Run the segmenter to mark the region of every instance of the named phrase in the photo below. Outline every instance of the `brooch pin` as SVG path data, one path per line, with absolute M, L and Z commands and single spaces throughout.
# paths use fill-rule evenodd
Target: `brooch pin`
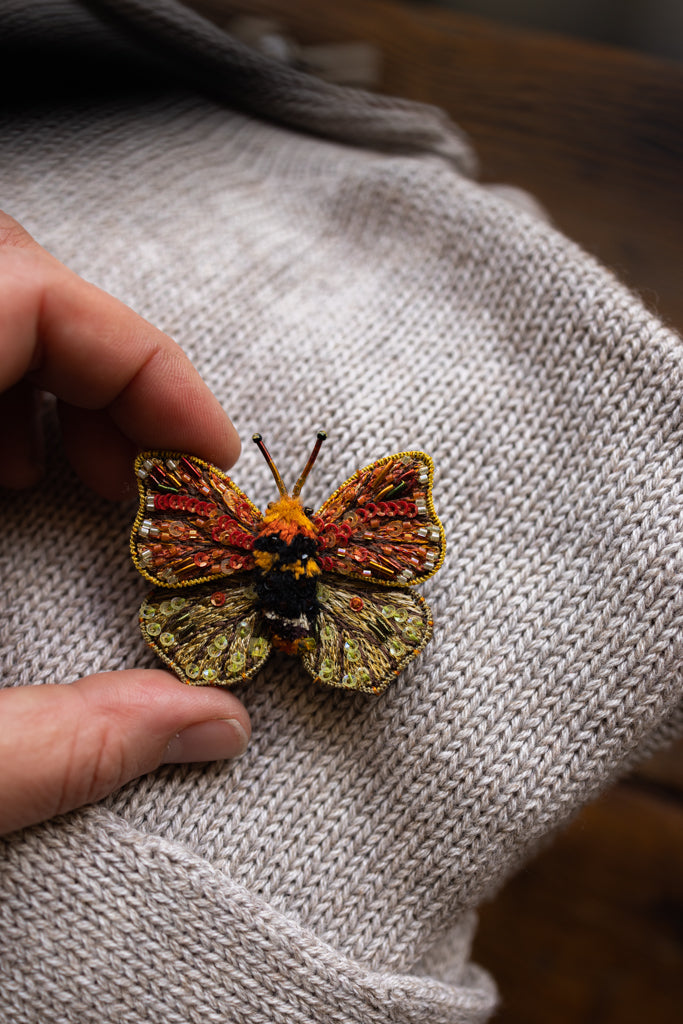
M 131 556 L 142 575 L 157 586 L 140 607 L 142 636 L 156 652 L 186 683 L 229 686 L 254 675 L 267 659 L 272 647 L 299 657 L 316 683 L 377 694 L 424 648 L 432 634 L 432 619 L 426 601 L 411 589 L 431 577 L 443 563 L 446 539 L 432 502 L 433 462 L 420 451 L 406 451 L 380 459 L 348 478 L 317 511 L 303 506 L 299 496 L 327 434 L 320 430 L 310 457 L 289 495 L 259 433 L 253 436 L 273 475 L 280 496 L 262 513 L 224 473 L 201 459 L 175 452 L 151 451 L 140 453 L 135 464 L 141 501 L 131 536 Z

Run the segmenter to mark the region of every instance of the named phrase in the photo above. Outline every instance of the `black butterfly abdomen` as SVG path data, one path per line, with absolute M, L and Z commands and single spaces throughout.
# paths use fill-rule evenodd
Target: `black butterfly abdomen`
M 305 566 L 310 559 L 314 559 L 319 545 L 314 538 L 298 535 L 288 542 L 275 533 L 257 538 L 254 544 L 254 549 L 268 552 L 275 557 L 273 567 L 266 570 L 256 569 L 255 580 L 258 606 L 267 614 L 286 620 L 295 620 L 304 615 L 312 625 L 320 608 L 317 598 L 317 576 L 310 576 L 302 572 L 297 576 L 295 570 L 297 566 Z

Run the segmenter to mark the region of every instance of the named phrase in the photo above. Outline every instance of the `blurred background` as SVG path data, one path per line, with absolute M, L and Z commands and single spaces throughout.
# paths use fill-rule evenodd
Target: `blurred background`
M 453 10 L 482 16 L 525 28 L 553 31 L 650 53 L 654 55 L 679 61 L 683 60 L 683 0 L 414 0 L 415 3 L 433 3 Z

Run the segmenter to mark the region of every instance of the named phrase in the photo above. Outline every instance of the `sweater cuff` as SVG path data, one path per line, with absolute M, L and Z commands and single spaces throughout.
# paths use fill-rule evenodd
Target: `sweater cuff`
M 184 1021 L 304 1024 L 387 1024 L 401 1020 L 402 1024 L 468 1024 L 487 1020 L 495 1008 L 496 992 L 486 973 L 471 965 L 464 966 L 459 984 L 445 984 L 430 977 L 369 970 L 362 963 L 344 956 L 227 875 L 179 845 L 136 831 L 104 808 L 93 807 L 65 819 L 26 831 L 2 850 L 4 945 L 0 966 L 0 984 L 11 1020 L 40 1019 L 91 1022 L 106 1020 L 159 1022 Z

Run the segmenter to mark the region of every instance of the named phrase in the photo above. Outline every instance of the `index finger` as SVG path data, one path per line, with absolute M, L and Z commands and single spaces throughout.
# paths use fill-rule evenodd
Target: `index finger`
M 224 410 L 177 344 L 118 300 L 74 274 L 38 246 L 12 219 L 0 214 L 0 307 L 5 312 L 0 323 L 0 391 L 6 391 L 26 376 L 36 388 L 53 393 L 69 407 L 106 419 L 135 447 L 173 448 L 195 453 L 227 469 L 237 458 L 240 447 L 238 435 Z

